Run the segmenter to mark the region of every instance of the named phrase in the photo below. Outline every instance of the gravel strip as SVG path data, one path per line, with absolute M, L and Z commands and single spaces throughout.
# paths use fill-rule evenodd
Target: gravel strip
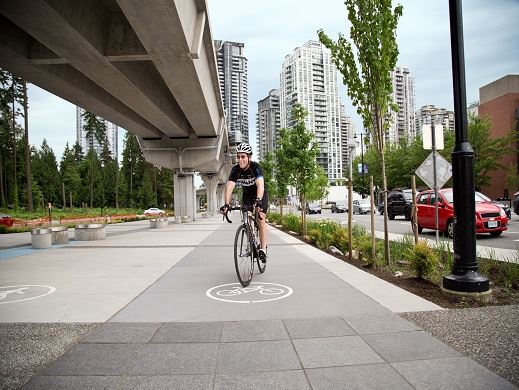
M 478 308 L 456 309 L 427 312 L 401 313 L 401 316 L 413 322 L 447 344 L 518 386 L 519 386 L 519 305 L 511 305 L 507 306 L 490 306 Z
M 0 328 L 0 389 L 18 389 L 40 370 L 55 360 L 64 353 L 73 345 L 99 325 L 94 323 L 1 323 Z

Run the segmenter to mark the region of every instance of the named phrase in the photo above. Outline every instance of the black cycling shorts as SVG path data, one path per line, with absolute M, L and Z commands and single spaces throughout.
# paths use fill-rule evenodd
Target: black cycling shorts
M 262 199 L 262 209 L 265 214 L 268 210 L 269 203 L 268 200 L 268 195 L 266 191 L 265 192 Z M 242 199 L 242 204 L 248 208 L 253 206 L 255 202 L 255 198 L 248 198 L 248 197 Z

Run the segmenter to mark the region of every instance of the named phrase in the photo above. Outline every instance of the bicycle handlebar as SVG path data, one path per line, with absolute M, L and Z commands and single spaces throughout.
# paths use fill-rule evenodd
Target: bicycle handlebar
M 250 209 L 250 208 L 242 206 L 243 207 L 232 207 L 227 209 L 225 213 L 223 213 L 223 219 L 226 219 L 228 223 L 232 223 L 232 222 L 228 217 L 228 212 L 231 211 L 236 210 L 245 211 L 249 211 Z M 262 220 L 261 216 L 259 214 L 257 215 L 258 219 Z M 254 207 L 253 208 L 254 210 Z

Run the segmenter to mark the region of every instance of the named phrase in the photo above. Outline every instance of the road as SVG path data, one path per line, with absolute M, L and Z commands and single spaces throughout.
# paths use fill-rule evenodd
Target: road
M 488 234 L 477 235 L 477 244 L 479 245 L 505 249 L 519 250 L 519 216 L 512 212 L 512 218 L 509 222 L 508 230 L 502 233 L 501 237 L 492 237 Z M 411 222 L 405 220 L 403 216 L 399 216 L 392 220 L 388 220 L 389 232 L 393 233 L 404 234 L 408 233 L 412 235 Z M 331 219 L 337 221 L 348 221 L 348 213 L 343 213 L 337 214 L 333 213 L 328 209 L 323 209 L 321 214 L 311 214 L 307 216 L 311 219 Z M 370 228 L 370 214 L 362 215 L 354 214 L 352 217 L 353 224 L 357 224 L 365 227 L 369 232 Z M 383 216 L 375 213 L 375 231 L 383 231 Z M 435 231 L 425 229 L 419 237 L 435 239 Z M 445 237 L 440 232 L 440 240 L 452 242 L 452 240 Z M 291 210 L 299 214 L 299 211 Z

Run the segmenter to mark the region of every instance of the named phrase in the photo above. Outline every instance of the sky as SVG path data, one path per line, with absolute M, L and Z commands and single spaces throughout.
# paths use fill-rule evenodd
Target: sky
M 346 8 L 342 0 L 207 0 L 212 34 L 214 39 L 243 42 L 245 46 L 245 55 L 248 59 L 249 121 L 250 142 L 256 147 L 255 120 L 257 102 L 267 96 L 270 89 L 279 88 L 279 76 L 283 59 L 295 49 L 310 40 L 317 40 L 317 30 L 322 28 L 332 39 L 336 40 L 339 32 L 347 36 L 349 31 Z M 453 102 L 448 5 L 448 0 L 403 0 L 392 4 L 402 4 L 404 9 L 396 31 L 400 54 L 397 65 L 409 67 L 415 82 L 415 110 L 430 103 L 453 111 Z M 467 103 L 479 100 L 479 88 L 508 74 L 519 74 L 519 0 L 463 0 L 464 43 Z M 60 160 L 67 141 L 71 146 L 76 140 L 76 106 L 31 84 L 29 90 L 29 117 L 30 143 L 40 147 L 44 138 Z M 346 94 L 346 89 L 343 85 L 338 92 L 348 114 L 352 118 L 358 133 L 362 128 L 362 123 Z M 120 131 L 120 152 L 124 132 Z

